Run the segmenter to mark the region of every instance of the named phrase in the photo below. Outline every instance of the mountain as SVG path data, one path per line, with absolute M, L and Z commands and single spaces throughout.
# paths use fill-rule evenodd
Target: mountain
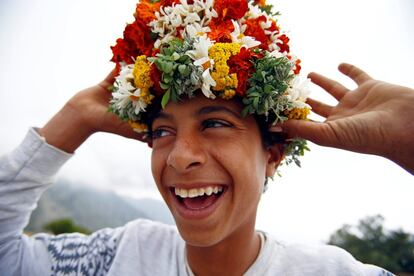
M 47 190 L 41 198 L 36 209 L 32 214 L 28 225 L 25 230 L 32 232 L 39 232 L 44 231 L 43 225 L 53 220 L 64 218 L 71 218 L 76 224 L 87 228 L 92 231 L 107 227 L 116 227 L 121 226 L 132 220 L 139 218 L 144 218 L 163 222 L 169 224 L 174 224 L 174 221 L 168 209 L 164 203 L 158 200 L 146 198 L 140 199 L 136 199 L 120 196 L 113 192 L 109 191 L 103 191 L 92 188 L 85 185 L 74 184 L 64 180 L 60 180 Z

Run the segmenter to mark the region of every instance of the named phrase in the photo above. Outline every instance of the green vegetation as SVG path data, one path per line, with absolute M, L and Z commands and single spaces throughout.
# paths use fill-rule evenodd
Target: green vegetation
M 51 232 L 56 235 L 64 233 L 70 233 L 77 232 L 86 234 L 90 234 L 91 232 L 87 229 L 81 226 L 76 225 L 70 218 L 62 218 L 64 219 L 60 219 L 54 220 L 48 223 L 43 226 L 44 230 Z
M 414 235 L 407 233 L 402 230 L 389 231 L 384 229 L 383 225 L 384 217 L 377 215 L 360 220 L 358 226 L 345 225 L 332 234 L 328 243 L 334 245 L 341 247 L 351 253 L 355 258 L 364 263 L 374 264 L 384 268 L 394 273 L 406 272 L 410 273 L 414 273 Z

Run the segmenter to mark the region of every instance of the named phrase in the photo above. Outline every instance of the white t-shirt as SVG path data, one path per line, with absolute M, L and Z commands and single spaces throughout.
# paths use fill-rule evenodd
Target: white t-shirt
M 24 235 L 22 230 L 26 226 L 40 196 L 52 182 L 59 168 L 72 156 L 45 143 L 35 130 L 31 129 L 20 146 L 11 153 L 0 159 L 0 276 L 15 275 L 147 275 L 192 275 L 191 269 L 187 263 L 185 255 L 185 243 L 180 236 L 175 226 L 147 220 L 135 220 L 122 227 L 111 229 L 102 229 L 90 235 L 74 234 L 65 234 L 56 236 L 45 234 L 38 234 L 31 237 Z M 378 267 L 364 264 L 354 259 L 349 253 L 335 246 L 320 245 L 314 246 L 287 244 L 278 241 L 270 235 L 262 232 L 262 245 L 258 257 L 244 275 L 281 275 L 291 276 L 314 275 L 352 275 L 387 276 L 392 274 Z

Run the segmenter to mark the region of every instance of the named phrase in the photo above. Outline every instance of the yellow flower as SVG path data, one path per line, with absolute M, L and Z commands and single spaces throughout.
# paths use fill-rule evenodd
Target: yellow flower
M 215 43 L 209 50 L 209 57 L 214 60 L 214 66 L 211 75 L 216 83 L 212 90 L 221 91 L 230 90 L 237 87 L 238 83 L 236 73 L 229 74 L 229 66 L 227 65 L 227 61 L 231 56 L 239 53 L 241 48 L 240 44 L 236 43 Z
M 150 76 L 150 67 L 149 63 L 148 63 L 145 55 L 142 55 L 137 57 L 135 63 L 133 71 L 134 81 L 136 88 L 145 89 L 143 90 L 148 89 L 153 86 L 153 83 Z
M 298 119 L 303 120 L 307 119 L 307 117 L 310 113 L 310 109 L 305 107 L 306 108 L 294 108 L 290 110 L 287 110 L 284 112 L 288 119 Z
M 234 89 L 227 89 L 224 91 L 225 92 L 221 94 L 220 97 L 226 100 L 228 100 L 234 97 L 236 93 Z
M 143 123 L 140 123 L 130 120 L 128 122 L 132 129 L 136 132 L 141 133 L 146 132 L 148 131 L 148 127 L 147 125 Z

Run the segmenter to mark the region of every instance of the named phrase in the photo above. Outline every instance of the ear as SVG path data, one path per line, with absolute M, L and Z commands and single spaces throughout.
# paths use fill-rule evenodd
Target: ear
M 285 156 L 284 155 L 283 145 L 278 143 L 276 143 L 272 145 L 267 147 L 268 157 L 266 168 L 266 177 L 273 177 L 276 171 L 277 167 L 278 167 Z

